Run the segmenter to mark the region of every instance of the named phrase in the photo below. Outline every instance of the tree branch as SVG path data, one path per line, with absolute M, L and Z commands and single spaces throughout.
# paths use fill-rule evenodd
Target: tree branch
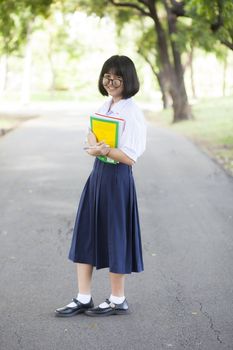
M 158 73 L 155 69 L 154 66 L 146 54 L 143 53 L 143 49 L 142 51 L 139 47 L 137 51 L 141 56 L 142 56 L 149 65 L 152 70 L 152 71 L 157 78 L 158 78 Z
M 184 5 L 185 5 L 184 1 L 178 2 L 175 0 L 170 0 L 171 6 L 172 4 L 171 11 L 171 12 L 177 16 L 177 17 L 182 16 L 186 15 L 185 14 Z
M 230 49 L 233 50 L 233 43 L 230 42 L 225 40 L 220 40 L 221 43 L 226 46 Z
M 218 0 L 217 3 L 218 9 L 218 13 L 217 20 L 213 23 L 211 25 L 211 30 L 214 32 L 218 31 L 220 27 L 224 24 L 223 22 L 222 13 L 223 9 L 223 5 L 222 0 Z
M 133 8 L 139 11 L 142 15 L 151 17 L 151 16 L 150 12 L 146 11 L 140 6 L 136 4 L 129 2 L 117 2 L 114 0 L 109 0 L 109 2 L 115 6 L 120 7 L 124 7 Z M 139 1 L 141 2 L 145 4 L 146 4 L 145 1 Z
M 148 1 L 146 0 L 138 0 L 138 2 L 143 4 L 148 7 Z
M 217 16 L 216 21 L 210 24 L 210 28 L 213 33 L 216 33 L 223 25 L 224 27 L 224 22 L 222 14 L 223 12 L 223 0 L 217 0 L 218 11 L 218 15 Z M 170 0 L 171 5 L 172 3 L 171 12 L 174 14 L 178 17 L 181 16 L 185 16 L 189 17 L 185 11 L 184 6 L 184 1 L 177 2 L 176 0 Z M 233 50 L 233 43 L 227 40 L 223 40 L 219 39 L 221 43 L 230 49 Z

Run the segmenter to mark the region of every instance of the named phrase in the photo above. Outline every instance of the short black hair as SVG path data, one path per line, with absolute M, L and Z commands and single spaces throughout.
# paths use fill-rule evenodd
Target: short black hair
M 102 82 L 104 74 L 111 72 L 112 73 L 123 78 L 123 89 L 122 98 L 128 98 L 134 96 L 139 90 L 140 86 L 139 81 L 135 67 L 134 63 L 129 57 L 121 55 L 112 56 L 104 63 L 99 77 L 98 86 L 100 93 L 105 96 L 108 96 L 108 94 L 104 87 Z

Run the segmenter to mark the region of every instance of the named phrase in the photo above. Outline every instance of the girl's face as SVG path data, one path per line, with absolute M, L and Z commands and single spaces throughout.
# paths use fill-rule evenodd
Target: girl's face
M 108 94 L 109 95 L 113 97 L 114 101 L 120 100 L 122 97 L 124 87 L 123 84 L 123 80 L 121 76 L 118 76 L 110 72 L 109 73 L 105 73 L 103 77 L 103 81 L 102 82 L 104 87 Z

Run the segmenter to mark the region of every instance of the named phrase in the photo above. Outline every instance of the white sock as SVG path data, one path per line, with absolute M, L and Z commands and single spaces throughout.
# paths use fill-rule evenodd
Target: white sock
M 87 294 L 83 294 L 79 293 L 78 294 L 76 299 L 82 303 L 84 304 L 89 303 L 91 299 L 91 295 Z M 71 302 L 71 303 L 66 306 L 68 307 L 75 307 L 78 305 L 74 302 Z
M 79 301 L 84 304 L 89 303 L 91 299 L 91 295 L 89 294 L 84 294 L 78 293 L 77 297 L 78 301 Z
M 112 303 L 116 304 L 120 304 L 124 302 L 125 298 L 125 296 L 119 297 L 115 296 L 111 294 L 109 299 Z
M 125 296 L 120 297 L 114 296 L 111 294 L 109 298 L 109 301 L 115 304 L 119 304 L 123 303 L 124 299 L 125 301 Z M 106 308 L 110 306 L 105 302 L 102 303 L 98 306 L 101 308 Z

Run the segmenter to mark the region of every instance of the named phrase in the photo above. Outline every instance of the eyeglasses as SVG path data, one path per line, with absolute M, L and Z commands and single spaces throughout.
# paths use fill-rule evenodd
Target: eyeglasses
M 110 85 L 108 84 L 111 82 L 112 82 L 112 86 L 116 88 L 120 87 L 123 81 L 122 79 L 116 79 L 118 78 L 112 79 L 108 78 L 110 77 L 104 76 L 102 81 L 104 86 Z

